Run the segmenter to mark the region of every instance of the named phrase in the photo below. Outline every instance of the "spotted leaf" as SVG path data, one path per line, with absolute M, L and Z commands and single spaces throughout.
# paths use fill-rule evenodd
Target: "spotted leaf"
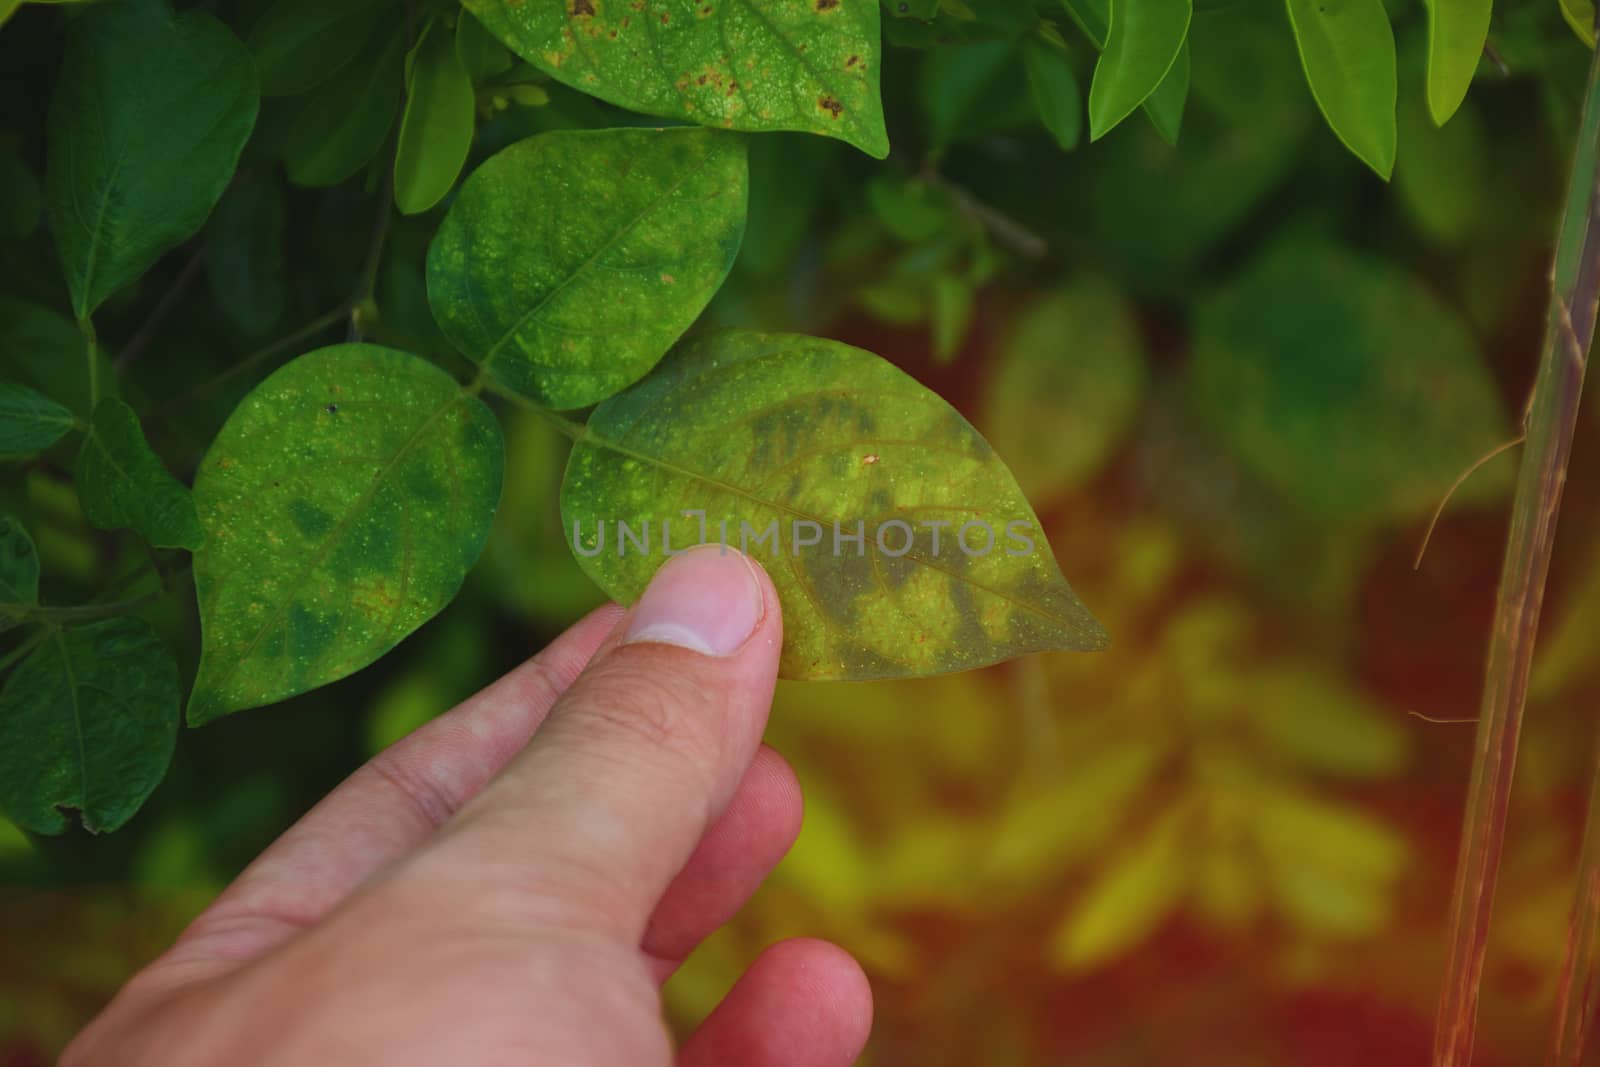
M 194 497 L 206 538 L 193 567 L 202 619 L 203 652 L 187 715 L 192 726 L 236 710 L 271 703 L 346 676 L 377 659 L 447 604 L 481 551 L 500 494 L 502 450 L 498 426 L 486 407 L 436 367 L 412 355 L 371 345 L 351 344 L 324 348 L 302 356 L 270 376 L 239 405 L 217 436 L 197 475 Z
M 747 166 L 743 144 L 734 136 L 696 129 L 551 132 L 517 143 L 483 163 L 465 182 L 428 252 L 428 300 L 441 329 L 457 348 L 508 387 L 549 407 L 568 410 L 596 403 L 645 375 L 697 317 L 728 275 L 742 237 L 746 208 Z
M 513 51 L 564 83 L 631 110 L 719 127 L 753 131 L 792 130 L 838 137 L 881 159 L 889 149 L 879 91 L 879 5 L 876 0 L 563 0 L 466 0 L 464 6 Z
M 573 450 L 562 492 L 563 522 L 584 567 L 609 594 L 625 602 L 637 597 L 666 553 L 706 539 L 741 547 L 766 566 L 779 592 L 786 621 L 781 673 L 790 678 L 851 679 L 922 675 L 976 667 L 1030 651 L 1102 648 L 1106 634 L 1064 580 L 1021 491 L 984 439 L 953 408 L 892 365 L 870 353 L 840 343 L 802 336 L 730 331 L 684 344 L 644 381 L 598 407 Z

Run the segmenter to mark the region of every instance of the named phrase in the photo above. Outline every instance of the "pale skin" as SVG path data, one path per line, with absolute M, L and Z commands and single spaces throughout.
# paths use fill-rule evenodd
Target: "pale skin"
M 132 979 L 65 1053 L 65 1066 L 462 1065 L 843 1067 L 858 1057 L 870 1027 L 871 993 L 860 967 L 842 950 L 823 941 L 795 940 L 769 947 L 683 1047 L 676 1049 L 662 1020 L 659 987 L 693 948 L 734 914 L 788 849 L 800 828 L 798 781 L 779 755 L 760 743 L 773 692 L 782 633 L 777 596 L 762 570 L 735 552 L 703 547 L 669 561 L 633 610 L 601 607 L 504 678 L 385 751 L 355 773 L 264 852 L 161 957 Z

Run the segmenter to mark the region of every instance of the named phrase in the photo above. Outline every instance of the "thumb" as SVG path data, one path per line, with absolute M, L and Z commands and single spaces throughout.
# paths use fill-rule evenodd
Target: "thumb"
M 475 882 L 471 907 L 514 909 L 510 920 L 592 925 L 636 943 L 659 899 L 711 823 L 725 809 L 757 750 L 772 701 L 782 634 L 777 595 L 765 573 L 748 557 L 721 545 L 705 545 L 669 559 L 584 672 L 557 703 L 529 746 L 457 817 L 432 850 L 456 879 L 465 874 Z

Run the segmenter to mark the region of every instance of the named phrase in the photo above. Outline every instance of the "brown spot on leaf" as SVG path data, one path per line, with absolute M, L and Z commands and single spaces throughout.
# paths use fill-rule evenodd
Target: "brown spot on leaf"
M 572 0 L 571 13 L 573 17 L 588 17 L 595 15 L 595 9 L 591 0 Z
M 696 80 L 698 85 L 704 86 L 708 80 L 708 76 L 704 74 L 700 74 Z
M 670 20 L 670 12 L 662 11 L 660 18 L 662 25 L 667 25 Z
M 665 284 L 675 284 L 675 277 L 668 273 L 662 273 L 660 276 L 661 281 Z
M 828 94 L 824 94 L 818 101 L 819 108 L 829 112 L 836 120 L 841 115 L 844 108 L 842 103 L 836 98 Z
M 860 61 L 860 57 L 857 55 L 850 55 L 845 62 L 845 69 L 851 69 Z
M 839 0 L 815 0 L 815 8 L 817 12 L 822 13 L 833 10 L 839 6 Z
M 879 460 L 879 456 L 875 454 L 867 454 L 862 458 L 861 462 L 863 466 L 868 466 L 876 464 Z

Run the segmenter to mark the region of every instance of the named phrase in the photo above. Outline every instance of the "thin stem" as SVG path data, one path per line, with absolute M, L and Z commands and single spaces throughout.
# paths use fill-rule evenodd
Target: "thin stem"
M 151 413 L 156 418 L 166 417 L 285 350 L 336 325 L 351 314 L 351 304 L 342 304 L 289 334 L 262 347 L 213 377 L 181 393 Z
M 1600 968 L 1600 759 L 1597 759 L 1596 770 L 1591 786 L 1579 862 L 1577 883 L 1570 921 L 1567 949 L 1559 981 L 1550 1050 L 1546 1062 L 1549 1067 L 1579 1067 L 1594 1005 L 1595 981 Z
M 153 309 L 119 352 L 114 362 L 117 371 L 123 371 L 133 363 L 151 343 L 170 314 L 185 294 L 204 261 L 206 248 L 202 245 L 189 259 Z
M 393 166 L 386 167 L 376 216 L 374 220 L 358 289 L 352 301 L 351 341 L 359 341 L 362 337 L 362 326 L 360 319 L 375 298 L 378 274 L 394 208 L 394 189 Z
M 98 406 L 101 388 L 99 378 L 98 341 L 90 316 L 86 315 L 78 320 L 78 326 L 85 340 L 85 352 L 89 401 L 90 414 Z
M 1478 997 L 1497 874 L 1502 851 L 1515 760 L 1535 640 L 1600 291 L 1600 222 L 1597 218 L 1597 160 L 1600 156 L 1600 55 L 1592 62 L 1551 276 L 1552 288 L 1545 338 L 1534 389 L 1499 588 L 1449 922 L 1448 956 L 1437 1014 L 1433 1057 L 1436 1067 L 1468 1067 L 1472 1054 Z
M 52 628 L 48 626 L 39 626 L 28 639 L 24 641 L 9 653 L 0 658 L 0 674 L 21 660 L 43 641 L 51 632 Z
M 90 621 L 121 615 L 155 601 L 163 594 L 160 589 L 111 602 L 56 607 L 42 605 L 0 604 L 0 613 L 24 622 L 60 623 Z
M 587 432 L 587 427 L 582 423 L 572 420 L 546 407 L 503 387 L 490 383 L 481 375 L 471 385 L 466 387 L 469 391 L 476 392 L 486 388 L 491 392 L 520 406 L 532 411 L 549 423 L 575 443 L 583 439 Z

